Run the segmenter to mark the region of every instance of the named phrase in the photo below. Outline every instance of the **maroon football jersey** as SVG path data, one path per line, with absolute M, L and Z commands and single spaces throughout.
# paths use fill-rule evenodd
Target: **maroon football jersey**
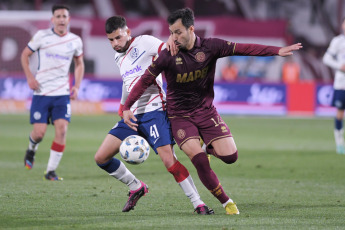
M 129 95 L 124 106 L 125 111 L 136 101 L 149 85 L 154 83 L 155 76 L 157 76 L 163 71 L 167 82 L 167 110 L 169 116 L 179 115 L 188 116 L 213 107 L 214 91 L 213 87 L 214 83 L 216 63 L 218 58 L 234 55 L 259 56 L 270 56 L 278 54 L 280 47 L 268 46 L 253 44 L 244 44 L 229 42 L 221 39 L 213 38 L 208 39 L 196 37 L 194 47 L 190 50 L 180 50 L 176 56 L 171 56 L 170 52 L 166 50 L 161 51 L 158 58 L 149 66 L 145 73 L 137 83 Z
M 180 115 L 187 116 L 200 111 L 213 107 L 214 91 L 214 83 L 216 64 L 218 58 L 234 55 L 257 55 L 264 56 L 277 54 L 276 49 L 273 53 L 261 50 L 249 49 L 241 49 L 240 53 L 236 48 L 236 43 L 230 42 L 215 38 L 209 38 L 207 39 L 196 37 L 195 46 L 190 50 L 180 50 L 176 56 L 172 56 L 166 49 L 159 54 L 159 58 L 147 69 L 156 77 L 159 73 L 164 72 L 167 83 L 167 107 L 169 116 Z M 267 48 L 267 46 L 258 46 L 262 48 Z

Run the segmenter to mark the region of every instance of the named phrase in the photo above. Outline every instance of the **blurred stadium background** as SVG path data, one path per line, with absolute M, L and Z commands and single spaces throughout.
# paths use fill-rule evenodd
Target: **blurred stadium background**
M 322 0 L 187 0 L 80 0 L 76 1 L 60 0 L 1 0 L 0 8 L 0 113 L 28 113 L 32 93 L 27 84 L 20 63 L 20 53 L 36 31 L 50 26 L 51 10 L 52 4 L 67 4 L 71 10 L 71 31 L 81 36 L 84 43 L 84 55 L 86 67 L 86 74 L 80 92 L 80 100 L 73 103 L 74 113 L 89 114 L 98 114 L 117 111 L 121 94 L 121 77 L 113 59 L 114 53 L 106 37 L 104 26 L 105 20 L 112 15 L 122 15 L 126 17 L 133 35 L 150 34 L 166 41 L 169 35 L 168 26 L 166 22 L 167 15 L 178 8 L 189 7 L 195 11 L 197 35 L 208 37 L 217 37 L 236 42 L 255 43 L 282 46 L 302 41 L 304 49 L 295 53 L 292 58 L 270 57 L 229 57 L 219 59 L 216 74 L 216 93 L 215 104 L 222 114 L 278 115 L 331 116 L 335 111 L 329 106 L 332 94 L 333 71 L 322 63 L 322 57 L 333 37 L 341 32 L 341 22 L 344 15 L 345 4 L 343 0 L 326 1 Z M 33 58 L 32 70 L 34 71 L 38 62 Z

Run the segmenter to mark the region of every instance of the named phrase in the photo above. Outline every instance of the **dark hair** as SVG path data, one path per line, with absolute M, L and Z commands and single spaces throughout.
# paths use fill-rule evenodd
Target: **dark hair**
M 187 29 L 191 26 L 194 25 L 194 15 L 193 11 L 189 8 L 184 8 L 175 11 L 169 15 L 168 19 L 167 17 L 167 22 L 171 25 L 175 23 L 178 19 L 181 19 L 182 23 Z
M 125 17 L 119 16 L 114 16 L 107 19 L 105 25 L 105 30 L 107 34 L 109 34 L 116 30 L 120 28 L 123 28 L 127 26 Z
M 55 11 L 61 9 L 67 9 L 65 10 L 70 11 L 69 7 L 68 7 L 64 5 L 54 5 L 52 8 L 52 13 L 54 14 Z

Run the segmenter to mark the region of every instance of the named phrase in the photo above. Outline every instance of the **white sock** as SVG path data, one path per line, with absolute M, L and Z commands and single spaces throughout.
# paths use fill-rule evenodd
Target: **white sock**
M 342 145 L 344 145 L 344 131 L 343 129 L 339 130 L 335 129 L 334 132 L 335 142 L 337 146 Z
M 141 183 L 126 167 L 121 161 L 120 164 L 119 168 L 115 171 L 109 174 L 111 176 L 112 176 L 122 182 L 128 186 L 130 190 L 136 190 L 140 188 L 141 187 Z
M 55 171 L 59 164 L 63 154 L 63 152 L 58 152 L 51 149 L 50 152 L 50 156 L 47 167 L 47 171 L 45 172 L 54 171 Z
M 225 208 L 227 204 L 231 202 L 232 203 L 234 203 L 232 199 L 229 198 L 229 200 L 221 205 Z
M 179 183 L 180 187 L 181 187 L 185 194 L 191 201 L 194 207 L 194 209 L 199 205 L 205 203 L 200 199 L 200 195 L 199 195 L 197 190 L 194 184 L 192 177 L 189 175 L 186 179 Z
M 29 150 L 36 152 L 40 142 L 35 142 L 31 137 L 30 135 L 29 138 L 29 148 L 28 146 Z

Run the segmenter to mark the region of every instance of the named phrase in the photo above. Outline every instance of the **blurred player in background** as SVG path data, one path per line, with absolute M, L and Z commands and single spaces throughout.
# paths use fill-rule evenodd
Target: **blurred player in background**
M 21 56 L 21 63 L 29 86 L 34 92 L 30 113 L 30 121 L 33 125 L 33 129 L 29 137 L 29 145 L 24 160 L 25 167 L 30 170 L 34 164 L 35 153 L 46 132 L 48 123 L 52 123 L 55 128 L 55 136 L 51 146 L 50 155 L 46 171 L 44 176 L 48 180 L 62 180 L 55 172 L 59 164 L 62 157 L 66 142 L 66 134 L 71 115 L 71 110 L 70 99 L 76 99 L 78 95 L 78 91 L 84 74 L 83 48 L 82 41 L 80 37 L 68 31 L 68 26 L 70 21 L 69 8 L 62 5 L 55 5 L 52 9 L 53 15 L 51 19 L 53 28 L 38 31 L 24 49 Z M 36 77 L 31 73 L 29 65 L 29 57 L 37 50 L 39 63 Z M 74 60 L 75 67 L 74 71 L 75 83 L 71 90 L 69 84 L 69 70 L 72 60 Z
M 345 154 L 344 139 L 343 119 L 344 115 L 345 103 L 345 20 L 343 20 L 342 27 L 343 33 L 333 38 L 323 58 L 323 62 L 327 65 L 335 70 L 335 76 L 333 85 L 334 91 L 332 102 L 332 106 L 336 107 L 337 111 L 336 112 L 334 127 L 334 134 L 336 146 L 336 152 L 339 154 Z
M 300 49 L 301 45 L 297 44 L 284 48 L 251 44 L 240 44 L 214 38 L 205 39 L 194 35 L 194 15 L 192 10 L 185 8 L 174 12 L 168 17 L 169 29 L 172 37 L 179 50 L 177 56 L 171 56 L 167 51 L 163 50 L 130 92 L 123 109 L 124 122 L 135 130 L 138 125 L 129 119 L 137 121 L 129 109 L 148 87 L 154 83 L 157 76 L 164 71 L 167 82 L 167 109 L 175 140 L 179 146 L 187 155 L 194 165 L 203 184 L 221 203 L 225 209 L 227 214 L 239 214 L 239 210 L 233 200 L 226 194 L 215 173 L 211 168 L 209 161 L 199 142 L 200 137 L 204 140 L 206 152 L 213 155 L 229 165 L 237 161 L 238 153 L 234 140 L 228 127 L 222 119 L 213 104 L 214 92 L 214 83 L 216 62 L 218 58 L 234 55 L 269 56 L 276 55 L 285 56 L 292 55 L 291 51 Z
M 135 177 L 126 167 L 121 161 L 113 157 L 119 152 L 119 148 L 123 140 L 130 135 L 139 135 L 145 138 L 153 149 L 160 157 L 168 171 L 173 175 L 175 179 L 192 203 L 196 212 L 203 215 L 213 214 L 213 210 L 208 208 L 200 198 L 191 176 L 188 171 L 176 158 L 173 148 L 174 141 L 171 132 L 171 126 L 166 114 L 165 101 L 166 96 L 162 86 L 162 77 L 158 76 L 155 80 L 155 84 L 148 88 L 138 101 L 131 108 L 139 122 L 138 131 L 134 131 L 130 128 L 121 120 L 111 129 L 101 145 L 95 155 L 95 160 L 98 166 L 112 176 L 128 186 L 130 190 L 129 194 L 129 198 L 122 211 L 127 212 L 133 209 L 139 199 L 148 192 L 148 188 L 146 184 Z M 115 62 L 119 67 L 123 82 L 121 105 L 119 109 L 119 114 L 122 118 L 122 107 L 126 100 L 128 94 L 144 72 L 158 54 L 166 45 L 160 40 L 152 36 L 145 35 L 132 38 L 130 29 L 127 26 L 125 18 L 119 16 L 115 16 L 107 19 L 105 27 L 108 39 L 115 52 Z

